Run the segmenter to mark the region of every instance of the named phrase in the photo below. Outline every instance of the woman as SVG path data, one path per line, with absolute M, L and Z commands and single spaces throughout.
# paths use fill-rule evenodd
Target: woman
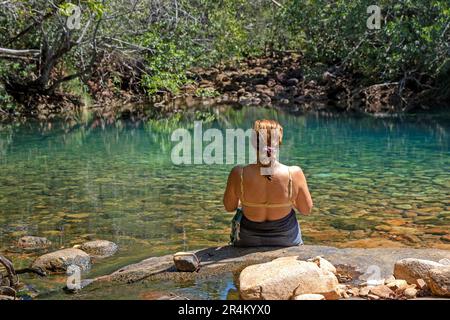
M 294 207 L 303 214 L 310 214 L 313 204 L 304 174 L 300 168 L 296 166 L 288 167 L 277 161 L 277 150 L 282 141 L 283 129 L 279 123 L 273 120 L 257 120 L 254 125 L 254 134 L 253 145 L 257 151 L 257 163 L 244 166 L 237 166 L 233 168 L 229 175 L 223 201 L 225 209 L 229 212 L 237 210 L 232 222 L 231 243 L 236 246 L 248 247 L 253 246 L 293 246 L 302 244 L 301 231 L 295 215 Z

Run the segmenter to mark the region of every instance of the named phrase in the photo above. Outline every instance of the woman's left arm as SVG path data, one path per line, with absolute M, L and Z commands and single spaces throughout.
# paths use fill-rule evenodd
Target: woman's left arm
M 236 186 L 239 185 L 240 174 L 240 170 L 242 170 L 240 166 L 235 166 L 231 171 L 228 177 L 227 184 L 223 199 L 223 203 L 226 211 L 230 212 L 234 211 L 238 208 L 239 202 L 239 196 L 237 192 Z
M 313 201 L 310 194 L 306 179 L 303 172 L 300 167 L 292 166 L 293 174 L 294 186 L 297 186 L 297 195 L 295 203 L 297 208 L 302 214 L 306 215 L 310 214 L 313 207 Z

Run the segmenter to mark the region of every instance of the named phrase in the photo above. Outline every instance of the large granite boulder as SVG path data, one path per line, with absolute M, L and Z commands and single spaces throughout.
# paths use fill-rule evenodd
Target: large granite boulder
M 83 251 L 78 249 L 73 248 L 63 249 L 43 255 L 36 259 L 32 265 L 32 268 L 36 268 L 53 273 L 65 273 L 68 267 L 72 265 L 78 266 L 81 271 L 86 271 L 90 269 L 91 265 L 91 259 L 89 255 Z
M 303 294 L 322 294 L 325 298 L 330 297 L 335 297 L 338 290 L 338 281 L 336 277 L 332 272 L 322 269 L 314 262 L 301 261 L 295 256 L 278 258 L 270 262 L 248 266 L 241 273 L 239 279 L 239 291 L 242 298 L 248 300 L 268 300 L 272 299 L 277 300 L 287 300 Z
M 316 263 L 320 268 L 331 272 L 334 274 L 338 273 L 337 272 L 336 268 L 327 260 L 320 256 L 319 256 L 306 260 L 308 261 Z
M 396 279 L 402 279 L 406 280 L 409 284 L 417 284 L 417 279 L 424 279 L 428 284 L 429 274 L 429 270 L 445 266 L 435 261 L 411 258 L 405 258 L 407 259 L 402 259 L 396 262 L 394 266 L 394 275 Z
M 89 254 L 91 257 L 96 258 L 104 258 L 109 257 L 113 255 L 117 252 L 118 248 L 118 245 L 113 242 L 105 240 L 93 240 L 95 241 L 91 241 L 81 244 L 80 249 Z
M 450 297 L 450 268 L 449 264 L 439 268 L 431 269 L 429 272 L 428 282 L 427 283 L 433 295 L 445 297 Z

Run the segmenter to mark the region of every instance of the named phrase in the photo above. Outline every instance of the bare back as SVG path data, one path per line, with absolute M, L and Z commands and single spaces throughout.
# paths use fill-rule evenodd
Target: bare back
M 302 171 L 299 167 L 288 167 L 276 161 L 272 167 L 273 171 L 271 177 L 271 181 L 261 174 L 261 166 L 257 164 L 248 165 L 243 168 L 238 166 L 233 168 L 228 179 L 227 186 L 224 196 L 224 204 L 227 211 L 234 211 L 241 203 L 245 216 L 250 220 L 258 222 L 278 220 L 288 215 L 294 206 L 300 213 L 308 214 L 312 206 L 312 202 L 305 178 Z M 290 175 L 292 184 L 290 187 Z

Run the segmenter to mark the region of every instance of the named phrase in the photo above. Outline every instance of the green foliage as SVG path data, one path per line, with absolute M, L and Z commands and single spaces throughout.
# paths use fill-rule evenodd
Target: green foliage
M 214 88 L 198 88 L 197 90 L 196 88 L 195 95 L 196 97 L 209 98 L 216 97 L 220 95 Z
M 201 121 L 204 123 L 211 123 L 215 121 L 216 119 L 216 115 L 213 113 L 209 111 L 204 111 L 196 110 L 195 114 L 194 115 L 194 119 L 197 121 Z
M 4 88 L 0 85 L 0 109 L 7 110 L 15 109 L 17 106 L 15 102 L 11 96 L 6 92 Z
M 283 12 L 278 17 L 279 28 L 287 30 L 289 47 L 302 49 L 309 64 L 320 63 L 327 65 L 334 64 L 344 64 L 352 70 L 363 74 L 366 78 L 375 82 L 398 79 L 409 72 L 424 73 L 434 76 L 440 73 L 444 65 L 448 64 L 449 36 L 448 24 L 450 20 L 450 4 L 447 0 L 419 1 L 405 0 L 399 1 L 381 0 L 376 3 L 381 7 L 382 21 L 381 30 L 368 30 L 366 23 L 369 16 L 366 12 L 366 8 L 373 3 L 367 0 L 351 2 L 343 0 L 339 0 L 331 2 L 326 0 L 289 0 L 285 5 Z
M 162 90 L 164 90 L 176 93 L 182 85 L 186 84 L 188 80 L 186 76 L 187 69 L 191 64 L 191 59 L 184 50 L 178 49 L 175 43 L 169 40 L 164 39 L 155 31 L 148 31 L 140 40 L 140 44 L 150 50 L 150 53 L 146 55 L 145 59 L 147 68 L 150 70 L 150 73 L 144 75 L 142 79 L 142 83 L 146 91 L 150 96 Z
M 89 8 L 90 12 L 94 14 L 98 18 L 100 18 L 103 14 L 105 10 L 105 7 L 102 1 L 94 0 L 83 0 L 78 3 L 82 5 L 84 4 Z M 77 5 L 77 4 L 70 2 L 66 2 L 62 3 L 58 6 L 59 12 L 62 16 L 68 17 L 72 15 Z
M 163 133 L 170 133 L 179 128 L 192 129 L 194 126 L 194 121 L 202 121 L 203 124 L 210 124 L 217 120 L 216 114 L 211 111 L 207 110 L 194 110 L 196 111 L 183 112 L 185 113 L 178 112 L 171 115 L 167 117 L 158 119 L 150 119 L 146 124 L 146 129 L 150 131 L 158 132 Z
M 444 79 L 448 84 L 450 29 L 450 3 L 446 0 L 380 0 L 375 3 L 381 7 L 382 23 L 380 30 L 367 30 L 366 21 L 369 15 L 365 9 L 374 2 L 367 0 L 350 1 L 342 0 L 279 0 L 281 7 L 268 0 L 155 0 L 133 2 L 118 0 L 43 1 L 31 0 L 7 2 L 0 18 L 0 43 L 8 43 L 8 48 L 21 49 L 38 49 L 44 47 L 44 38 L 53 52 L 59 52 L 62 36 L 67 30 L 65 23 L 77 4 L 81 9 L 81 29 L 68 32 L 70 43 L 77 44 L 62 56 L 53 67 L 52 77 L 84 71 L 96 51 L 98 57 L 119 57 L 107 74 L 118 88 L 128 86 L 123 81 L 137 82 L 134 76 L 139 73 L 138 81 L 149 96 L 162 92 L 177 93 L 181 87 L 189 82 L 185 71 L 194 66 L 210 66 L 220 63 L 237 63 L 245 57 L 260 55 L 272 50 L 293 50 L 302 52 L 304 57 L 302 68 L 308 78 L 318 78 L 332 65 L 342 66 L 359 75 L 369 83 L 396 81 L 410 74 L 424 75 L 432 79 Z M 0 60 L 0 79 L 12 78 L 19 83 L 28 83 L 41 75 L 39 61 L 13 60 Z M 195 94 L 200 97 L 214 97 L 218 92 L 200 88 Z M 16 39 L 13 38 L 29 27 L 31 21 L 43 21 L 39 27 L 32 28 Z M 144 62 L 142 70 L 128 72 L 140 64 L 132 65 L 129 61 Z M 45 88 L 58 79 L 48 79 Z

